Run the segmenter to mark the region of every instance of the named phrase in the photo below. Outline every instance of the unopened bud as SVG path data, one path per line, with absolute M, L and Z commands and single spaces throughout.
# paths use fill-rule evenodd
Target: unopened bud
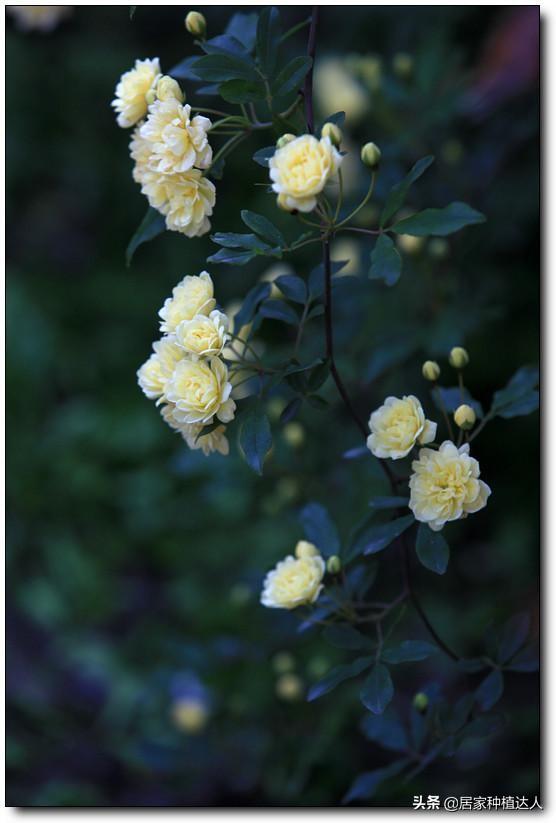
M 460 429 L 467 430 L 471 429 L 474 425 L 476 421 L 476 414 L 473 408 L 466 404 L 461 404 L 456 410 L 454 414 L 454 420 L 456 424 Z
M 380 162 L 381 156 L 381 151 L 374 143 L 368 142 L 361 148 L 361 158 L 363 163 L 370 168 L 373 169 L 377 168 Z
M 194 36 L 202 38 L 206 33 L 206 19 L 200 12 L 190 11 L 185 18 L 185 26 L 188 32 Z
M 405 79 L 411 76 L 413 69 L 413 59 L 409 54 L 400 52 L 394 55 L 392 63 L 394 73 L 399 77 Z
M 295 134 L 287 133 L 278 138 L 276 145 L 278 149 L 282 148 L 289 143 L 296 139 Z
M 171 99 L 175 99 L 182 103 L 185 101 L 185 95 L 178 83 L 174 78 L 167 76 L 163 76 L 158 82 L 156 89 L 156 95 L 159 100 L 163 101 Z
M 301 540 L 297 542 L 295 550 L 295 556 L 299 559 L 305 559 L 318 556 L 319 554 L 318 550 L 315 545 L 305 540 Z
M 328 559 L 326 568 L 329 574 L 335 575 L 339 573 L 341 569 L 341 560 L 337 555 L 333 555 Z
M 423 364 L 422 369 L 422 373 L 424 378 L 430 381 L 436 381 L 440 374 L 440 368 L 437 362 L 429 360 Z
M 450 365 L 457 369 L 461 369 L 465 367 L 469 362 L 469 357 L 467 352 L 464 348 L 460 347 L 454 347 L 451 351 L 449 357 L 449 361 Z
M 156 100 L 157 98 L 157 94 L 155 89 L 151 88 L 146 92 L 145 96 L 145 100 L 148 106 L 152 105 Z
M 428 706 L 429 700 L 426 694 L 422 692 L 418 692 L 413 699 L 413 706 L 417 711 L 422 712 L 426 710 Z
M 288 201 L 288 197 L 285 193 L 280 193 L 277 197 L 277 204 L 279 208 L 287 212 L 291 213 L 296 210 L 290 206 Z
M 337 147 L 341 144 L 342 138 L 342 133 L 339 127 L 333 123 L 328 122 L 323 125 L 321 132 L 321 135 L 323 138 L 328 137 L 333 145 Z

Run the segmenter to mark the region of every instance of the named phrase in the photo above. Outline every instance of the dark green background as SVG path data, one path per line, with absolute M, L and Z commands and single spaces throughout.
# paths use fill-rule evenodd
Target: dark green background
M 22 33 L 7 22 L 8 480 L 8 805 L 337 805 L 357 773 L 386 764 L 392 757 L 364 739 L 357 728 L 364 711 L 349 683 L 316 703 L 285 702 L 276 697 L 271 655 L 290 649 L 305 687 L 343 655 L 314 635 L 297 635 L 295 616 L 262 609 L 257 601 L 263 574 L 302 537 L 296 511 L 310 499 L 327 504 L 345 538 L 374 493 L 387 492 L 372 460 L 342 461 L 341 452 L 358 444 L 358 436 L 328 383 L 323 393 L 333 403 L 326 412 L 303 409 L 304 445 L 293 449 L 275 420 L 275 449 L 260 480 L 239 460 L 234 442 L 229 459 L 188 452 L 136 386 L 135 372 L 158 334 L 156 312 L 181 276 L 198 273 L 215 248 L 208 236 L 196 241 L 169 233 L 140 248 L 130 270 L 124 266 L 124 249 L 147 205 L 131 177 L 127 133 L 117 128 L 109 105 L 117 79 L 137 58 L 159 56 L 165 71 L 195 48 L 183 27 L 184 7 L 140 7 L 131 23 L 127 7 L 87 6 L 50 34 Z M 366 417 L 388 393 L 416 393 L 432 409 L 419 367 L 425 357 L 436 356 L 449 376 L 445 356 L 453 344 L 465 344 L 471 355 L 466 384 L 484 406 L 520 365 L 539 361 L 539 121 L 537 7 L 328 7 L 323 7 L 318 54 L 375 53 L 383 60 L 382 80 L 367 117 L 345 128 L 355 146 L 374 139 L 384 155 L 376 202 L 419 156 L 434 154 L 438 160 L 412 193 L 413 208 L 464 200 L 487 214 L 487 223 L 450 238 L 447 257 L 436 259 L 427 245 L 406 260 L 402 281 L 391 292 L 365 279 L 370 246 L 363 242 L 361 278 L 337 289 L 336 319 L 338 358 L 358 408 Z M 468 655 L 477 651 L 486 626 L 527 608 L 537 623 L 539 546 L 538 415 L 491 423 L 474 450 L 493 493 L 486 510 L 447 530 L 453 561 L 443 579 L 417 568 L 414 576 L 426 606 L 448 640 Z M 436 765 L 409 784 L 391 781 L 378 793 L 375 804 L 409 806 L 414 795 L 536 794 L 539 780 L 538 685 L 535 675 L 509 675 L 501 707 L 509 721 L 503 736 Z M 266 135 L 232 157 L 218 186 L 214 229 L 240 231 L 239 207 L 266 213 L 294 237 L 295 231 L 262 186 L 266 173 L 250 161 L 252 151 L 273 141 Z M 402 711 L 422 684 L 436 679 L 454 699 L 462 685 L 452 666 L 441 658 L 396 670 L 397 703 Z M 187 736 L 172 724 L 171 707 L 193 675 L 201 681 L 211 716 L 202 735 Z M 210 267 L 220 303 L 241 299 L 267 266 L 256 261 L 245 268 Z M 289 351 L 292 343 L 286 328 L 267 320 L 261 334 L 269 352 Z M 394 555 L 384 553 L 376 590 L 384 599 L 398 586 Z M 400 49 L 414 55 L 415 75 L 403 83 L 392 73 L 391 58 Z M 323 352 L 321 318 L 308 327 L 304 358 Z M 213 34 L 223 30 L 234 6 L 203 8 Z M 303 276 L 318 262 L 309 247 L 291 262 Z M 285 25 L 292 25 L 311 9 L 283 7 Z M 426 637 L 410 612 L 405 635 Z M 304 51 L 305 31 L 292 40 L 292 53 Z

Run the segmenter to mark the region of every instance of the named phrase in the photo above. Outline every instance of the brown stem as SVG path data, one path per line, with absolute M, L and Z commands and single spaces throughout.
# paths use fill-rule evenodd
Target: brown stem
M 304 85 L 304 95 L 307 130 L 311 135 L 314 131 L 313 93 L 313 71 L 316 49 L 316 33 L 318 18 L 318 6 L 313 6 L 308 42 L 307 55 L 312 59 L 312 65 L 305 78 Z

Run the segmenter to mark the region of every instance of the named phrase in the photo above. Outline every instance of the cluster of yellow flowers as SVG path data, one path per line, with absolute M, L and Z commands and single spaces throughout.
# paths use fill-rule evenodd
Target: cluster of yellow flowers
M 178 83 L 171 77 L 162 75 L 158 58 L 136 61 L 134 68 L 123 74 L 117 85 L 112 105 L 117 113 L 117 123 L 123 128 L 135 127 L 130 144 L 130 153 L 134 163 L 133 176 L 152 207 L 165 216 L 167 228 L 194 238 L 210 231 L 210 218 L 215 202 L 215 186 L 203 173 L 212 164 L 212 149 L 208 140 L 208 133 L 212 125 L 211 120 L 201 115 L 191 116 L 192 112 Z
M 231 396 L 232 386 L 229 380 L 228 369 L 221 356 L 229 337 L 227 316 L 216 308 L 213 284 L 210 276 L 206 271 L 197 276 L 186 276 L 173 288 L 172 296 L 166 299 L 159 313 L 162 338 L 153 344 L 153 353 L 137 372 L 138 382 L 145 395 L 160 404 L 162 417 L 173 429 L 182 435 L 190 449 L 201 449 L 206 456 L 215 451 L 228 455 L 229 449 L 225 425 L 218 425 L 203 434 L 204 429 L 218 421 L 223 424 L 230 422 L 235 416 L 235 403 Z

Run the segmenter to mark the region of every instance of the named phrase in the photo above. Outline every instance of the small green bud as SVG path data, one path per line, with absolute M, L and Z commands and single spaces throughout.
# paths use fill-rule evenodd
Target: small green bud
M 326 567 L 329 574 L 335 575 L 339 573 L 341 569 L 341 562 L 340 558 L 336 555 L 332 555 L 328 559 Z
M 370 168 L 373 169 L 377 168 L 380 162 L 381 156 L 381 151 L 374 143 L 368 142 L 361 148 L 361 159 L 364 164 Z
M 415 693 L 413 700 L 413 707 L 419 712 L 424 712 L 428 706 L 429 700 L 426 694 L 422 692 Z
M 289 143 L 296 139 L 295 135 L 287 133 L 278 138 L 276 145 L 278 149 L 282 148 Z
M 454 421 L 459 428 L 463 430 L 468 430 L 472 428 L 476 421 L 476 414 L 473 408 L 466 404 L 461 404 L 456 410 L 454 414 Z
M 436 381 L 440 374 L 440 368 L 437 362 L 429 360 L 423 364 L 422 369 L 422 374 L 424 378 L 430 381 Z
M 340 146 L 342 139 L 342 133 L 339 127 L 333 123 L 328 122 L 323 125 L 321 132 L 321 135 L 323 138 L 328 137 L 333 145 L 336 147 Z
M 185 27 L 190 34 L 196 37 L 203 38 L 205 35 L 207 26 L 205 17 L 199 12 L 195 11 L 191 11 L 186 15 L 185 22 Z
M 392 62 L 393 72 L 399 77 L 403 79 L 410 77 L 413 71 L 413 59 L 409 54 L 400 52 L 394 55 Z
M 467 352 L 464 348 L 460 347 L 454 347 L 451 351 L 449 357 L 449 362 L 451 366 L 457 369 L 463 369 L 469 362 L 469 356 Z

